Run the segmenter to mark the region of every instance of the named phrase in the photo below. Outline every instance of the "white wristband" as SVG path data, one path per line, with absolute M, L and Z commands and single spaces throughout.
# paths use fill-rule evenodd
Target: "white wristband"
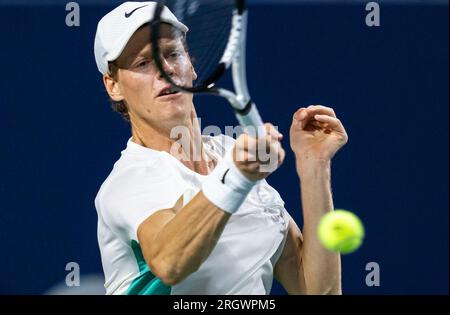
M 231 214 L 235 213 L 240 207 L 245 200 L 249 192 L 250 192 L 257 182 L 254 182 L 248 179 L 242 174 L 233 161 L 232 152 L 234 151 L 230 151 L 225 154 L 224 158 L 220 161 L 214 170 L 202 184 L 202 190 L 207 199 L 219 208 Z

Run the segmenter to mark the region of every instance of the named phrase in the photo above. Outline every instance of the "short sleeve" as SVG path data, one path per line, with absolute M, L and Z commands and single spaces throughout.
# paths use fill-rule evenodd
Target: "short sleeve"
M 178 200 L 183 194 L 188 187 L 184 180 L 168 165 L 162 165 L 164 161 L 150 165 L 134 166 L 121 172 L 113 177 L 105 188 L 99 199 L 99 203 L 101 214 L 105 222 L 125 243 L 130 244 L 132 240 L 137 241 L 137 230 L 140 224 L 157 211 L 173 208 Z

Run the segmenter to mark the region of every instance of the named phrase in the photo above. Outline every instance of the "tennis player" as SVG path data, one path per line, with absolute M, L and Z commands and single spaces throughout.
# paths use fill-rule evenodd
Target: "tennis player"
M 290 135 L 291 147 L 296 157 L 296 170 L 300 180 L 304 227 L 302 232 L 288 213 L 280 194 L 264 180 L 271 174 L 261 167 L 268 164 L 258 156 L 257 146 L 266 145 L 276 159 L 274 169 L 283 163 L 285 152 L 280 143 L 282 136 L 271 124 L 265 125 L 267 136 L 256 139 L 245 134 L 235 139 L 223 135 L 215 137 L 201 135 L 192 95 L 173 91 L 161 76 L 152 60 L 150 41 L 151 31 L 149 26 L 154 8 L 153 2 L 126 2 L 110 12 L 99 22 L 95 42 L 95 55 L 98 68 L 103 76 L 103 82 L 116 110 L 131 124 L 131 138 L 112 171 L 101 187 L 95 201 L 98 217 L 98 238 L 106 281 L 107 294 L 270 294 L 274 277 L 280 281 L 289 294 L 341 294 L 341 268 L 340 255 L 323 249 L 316 235 L 316 228 L 321 217 L 334 209 L 330 184 L 330 161 L 347 140 L 346 131 L 331 108 L 316 106 L 301 108 L 294 114 Z M 169 10 L 163 13 L 162 43 L 165 65 L 176 81 L 186 84 L 195 80 L 196 74 L 185 47 L 186 28 Z M 182 144 L 171 133 L 179 126 L 188 131 Z M 171 28 L 179 29 L 179 36 L 175 35 Z M 200 152 L 198 159 L 192 158 L 194 152 Z M 173 66 L 172 59 L 177 59 L 177 67 Z

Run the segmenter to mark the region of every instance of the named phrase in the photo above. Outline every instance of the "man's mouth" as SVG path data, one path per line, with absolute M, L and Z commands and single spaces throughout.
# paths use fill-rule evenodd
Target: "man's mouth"
M 168 87 L 161 90 L 162 91 L 158 94 L 157 98 L 171 95 L 181 94 L 181 92 L 176 89 L 172 87 Z

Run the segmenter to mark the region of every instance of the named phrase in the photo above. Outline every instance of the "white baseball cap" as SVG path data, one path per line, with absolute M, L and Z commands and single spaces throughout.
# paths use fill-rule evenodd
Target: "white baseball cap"
M 135 32 L 142 26 L 152 21 L 157 2 L 126 2 L 121 5 L 103 17 L 99 22 L 96 34 L 94 47 L 95 57 L 98 69 L 103 74 L 108 73 L 108 63 L 117 59 L 121 54 L 125 48 L 128 42 Z M 161 15 L 161 21 L 172 25 L 180 30 L 184 33 L 188 33 L 188 27 L 179 21 L 175 15 L 166 6 Z

